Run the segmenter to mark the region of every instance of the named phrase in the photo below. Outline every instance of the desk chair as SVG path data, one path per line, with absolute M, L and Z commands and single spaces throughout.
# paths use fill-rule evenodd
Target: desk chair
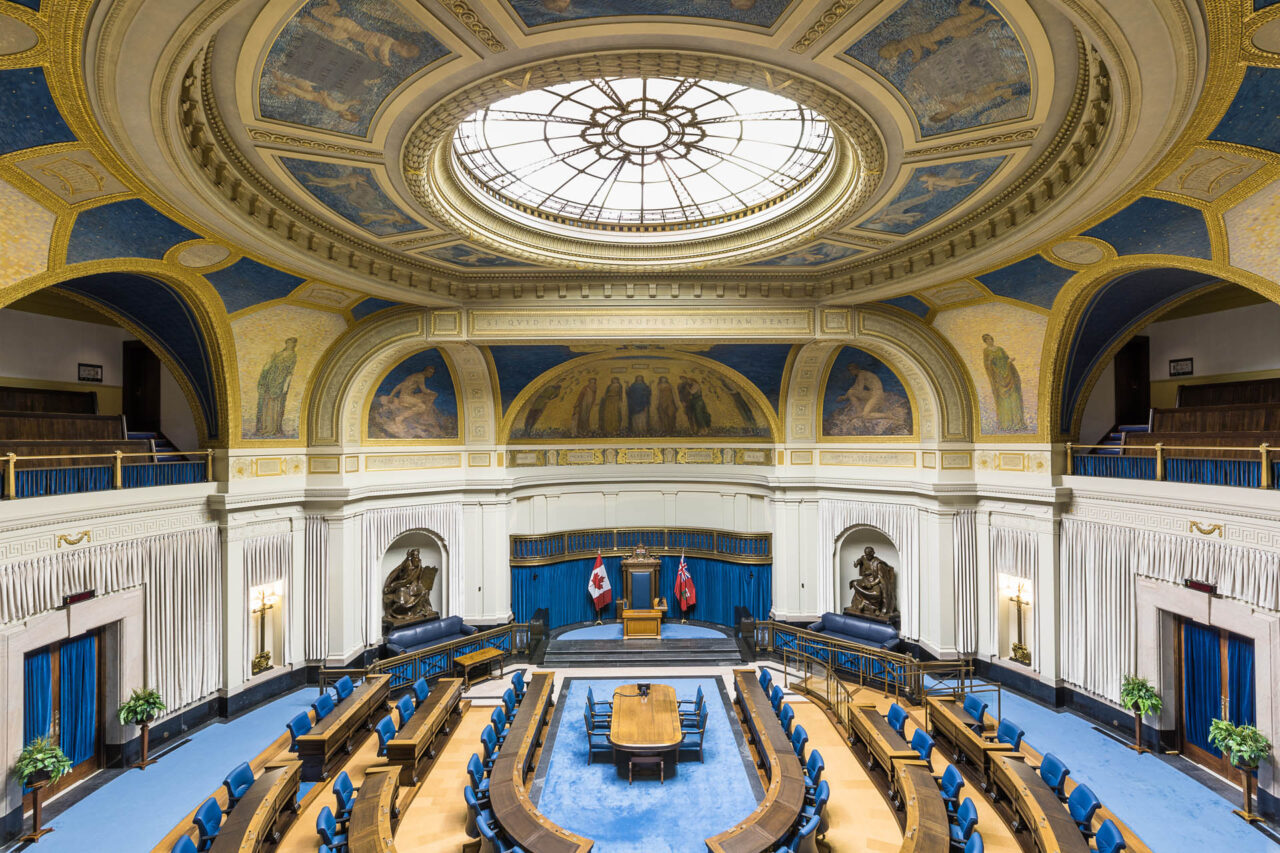
M 302 735 L 308 733 L 312 727 L 310 717 L 306 712 L 301 712 L 293 717 L 288 723 L 286 727 L 291 736 L 291 743 L 289 752 L 298 752 L 297 738 Z
M 346 833 L 338 831 L 336 820 L 329 806 L 323 806 L 317 818 L 316 829 L 321 841 L 335 851 L 347 851 L 348 837 Z
M 416 710 L 411 696 L 407 694 L 400 697 L 400 699 L 394 704 L 399 716 L 399 724 L 402 728 L 412 716 Z
M 590 765 L 594 756 L 598 754 L 606 755 L 612 762 L 614 755 L 613 747 L 609 740 L 609 727 L 603 720 L 599 720 L 592 717 L 588 708 L 584 708 L 584 725 L 588 740 L 588 765 Z
M 1115 823 L 1110 819 L 1106 819 L 1101 824 L 1096 834 L 1095 839 L 1098 853 L 1115 853 L 1128 848 L 1122 834 Z
M 377 735 L 379 744 L 377 752 L 377 757 L 386 757 L 388 742 L 396 736 L 396 727 L 389 713 L 379 720 L 375 727 L 375 731 Z
M 487 805 L 489 798 L 489 780 L 486 775 L 485 769 L 478 754 L 473 753 L 467 764 L 467 771 L 471 785 L 478 799 Z
M 223 813 L 215 798 L 211 797 L 202 803 L 193 818 L 193 822 L 196 826 L 199 833 L 198 851 L 206 851 L 212 846 L 219 832 Z
M 337 775 L 331 789 L 335 797 L 336 803 L 335 819 L 337 823 L 345 826 L 350 819 L 352 809 L 354 804 L 356 788 L 352 784 L 347 772 L 343 770 Z
M 895 702 L 890 707 L 886 717 L 887 721 L 892 729 L 901 737 L 905 738 L 905 724 L 908 718 L 908 714 L 904 708 Z
M 804 759 L 804 748 L 809 738 L 806 731 L 802 725 L 796 725 L 793 730 L 791 738 L 792 745 L 796 755 L 803 761 Z
M 317 722 L 323 719 L 331 713 L 336 707 L 334 702 L 328 691 L 325 691 L 310 705 L 315 712 Z
M 700 684 L 697 689 L 695 700 L 679 700 L 678 705 L 681 709 L 679 712 L 682 721 L 695 721 L 700 713 L 705 703 L 705 696 Z M 689 710 L 683 710 L 687 706 Z
M 780 721 L 786 735 L 790 738 L 792 734 L 795 716 L 794 710 L 790 704 L 784 702 L 781 708 Z
M 481 741 L 484 752 L 483 764 L 486 773 L 491 772 L 493 764 L 500 749 L 499 743 L 497 737 L 491 724 L 486 724 L 481 734 Z
M 934 747 L 934 739 L 923 729 L 916 729 L 910 741 L 910 747 L 916 750 L 923 761 L 929 762 L 932 751 Z
M 1061 801 L 1065 799 L 1064 784 L 1070 772 L 1063 762 L 1051 753 L 1045 753 L 1041 764 L 1039 768 L 1039 772 L 1043 780 Z
M 469 838 L 477 838 L 481 835 L 478 827 L 482 824 L 492 827 L 494 816 L 487 803 L 482 804 L 471 786 L 464 786 L 464 799 L 467 803 L 469 816 L 465 831 Z
M 177 840 L 171 848 L 170 853 L 197 853 L 197 849 L 196 845 L 189 836 L 184 834 Z
M 508 720 L 501 706 L 494 708 L 492 713 L 490 722 L 493 727 L 498 740 L 499 745 L 503 745 L 507 732 Z
M 510 681 L 517 703 L 522 702 L 527 690 L 527 686 L 524 677 L 524 670 L 514 672 Z
M 1024 735 L 1024 731 L 1015 723 L 1006 719 L 1002 719 L 998 725 L 996 734 L 994 738 L 994 742 L 1008 744 L 1015 750 L 1020 749 L 1021 741 Z M 986 740 L 993 740 L 990 736 Z
M 227 791 L 229 802 L 225 811 L 229 813 L 250 788 L 254 782 L 254 775 L 248 762 L 243 762 L 233 769 L 224 779 L 223 784 Z
M 988 703 L 983 701 L 978 697 L 973 695 L 966 695 L 963 701 L 963 710 L 976 721 L 968 726 L 978 734 L 982 734 L 985 729 L 985 714 L 988 707 Z
M 342 676 L 333 686 L 338 696 L 339 703 L 351 696 L 354 691 L 354 684 L 352 680 L 349 676 Z
M 524 853 L 523 849 L 508 841 L 505 836 L 501 834 L 497 828 L 483 823 L 476 823 L 482 839 L 481 849 L 486 849 L 483 841 L 488 841 L 490 845 L 487 849 L 502 853 Z
M 1092 837 L 1094 834 L 1091 828 L 1092 818 L 1100 806 L 1100 802 L 1087 785 L 1077 785 L 1068 799 L 1067 804 L 1069 812 L 1086 838 Z
M 802 807 L 801 816 L 801 821 L 807 820 L 810 816 L 821 815 L 830 797 L 830 790 L 828 782 L 824 780 L 818 784 L 813 802 Z
M 804 775 L 807 801 L 812 801 L 815 795 L 816 788 L 819 783 L 822 772 L 825 768 L 825 764 L 820 752 L 815 748 L 810 754 L 803 771 Z
M 768 694 L 772 681 L 772 677 L 770 671 L 761 668 L 759 676 L 759 682 L 763 690 Z
M 708 717 L 708 710 L 704 705 L 695 724 L 682 721 L 681 731 L 682 737 L 680 749 L 697 749 L 699 756 L 699 762 L 703 762 L 703 748 Z M 688 742 L 692 739 L 696 739 L 696 747 Z
M 780 708 L 783 698 L 783 693 L 782 689 L 779 685 L 774 684 L 771 689 L 769 698 L 776 715 L 780 715 Z
M 954 764 L 948 764 L 946 769 L 939 779 L 939 785 L 941 797 L 946 805 L 949 816 L 954 815 L 959 804 L 958 795 L 965 783 L 963 777 Z
M 605 720 L 611 720 L 613 707 L 611 702 L 595 702 L 592 688 L 588 687 L 586 700 L 588 710 L 593 718 Z
M 968 841 L 963 849 L 963 853 L 984 853 L 984 845 L 981 833 L 975 830 L 970 837 Z
M 967 850 L 967 845 L 978 821 L 977 811 L 971 798 L 966 797 L 957 810 L 954 821 L 950 827 L 950 842 L 953 849 Z
M 419 678 L 413 683 L 412 688 L 416 701 L 419 705 L 428 698 L 430 687 L 425 678 Z
M 798 853 L 803 850 L 816 849 L 812 839 L 821 820 L 820 815 L 814 815 L 805 821 L 785 839 L 784 843 L 775 849 L 775 853 Z
M 513 689 L 507 688 L 502 695 L 501 700 L 506 716 L 509 720 L 514 720 L 517 714 L 517 709 L 518 703 Z

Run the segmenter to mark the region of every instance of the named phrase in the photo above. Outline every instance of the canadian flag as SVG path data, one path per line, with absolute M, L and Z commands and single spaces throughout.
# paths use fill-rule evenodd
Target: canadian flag
M 596 561 L 589 579 L 588 588 L 589 594 L 592 598 L 596 610 L 600 610 L 609 604 L 612 599 L 611 585 L 604 567 L 602 555 L 598 553 Z
M 682 612 L 696 604 L 696 590 L 684 556 L 683 551 L 678 566 L 677 576 L 675 584 L 675 592 L 681 608 Z

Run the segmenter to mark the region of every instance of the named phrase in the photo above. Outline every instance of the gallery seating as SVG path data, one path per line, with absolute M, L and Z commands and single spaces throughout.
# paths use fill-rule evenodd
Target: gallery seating
M 335 819 L 338 824 L 345 825 L 350 819 L 355 800 L 355 793 L 357 789 L 353 786 L 345 769 L 337 775 L 331 789 L 335 797 L 336 804 Z
M 950 828 L 951 842 L 953 848 L 964 849 L 977 824 L 978 816 L 976 808 L 971 798 L 966 797 L 957 810 Z
M 206 851 L 211 847 L 220 830 L 223 813 L 221 808 L 215 798 L 211 797 L 204 801 L 195 814 L 193 821 L 199 833 L 198 851 Z
M 223 784 L 227 791 L 229 801 L 226 811 L 230 811 L 244 795 L 254 783 L 254 774 L 248 762 L 243 762 L 238 765 L 225 777 Z
M 316 830 L 322 842 L 333 850 L 338 851 L 346 851 L 348 840 L 347 834 L 338 830 L 336 819 L 331 809 L 327 805 L 322 807 L 316 821 Z
M 0 386 L 0 411 L 8 413 L 52 413 L 97 415 L 98 411 L 98 396 L 96 391 L 76 391 L 53 389 L 28 388 L 13 386 Z
M 1077 824 L 1086 837 L 1090 837 L 1094 834 L 1091 828 L 1092 819 L 1101 804 L 1090 788 L 1082 784 L 1076 786 L 1068 799 L 1067 807 L 1072 818 Z
M 829 612 L 824 614 L 820 621 L 812 623 L 807 627 L 811 631 L 824 634 L 833 638 L 888 651 L 895 651 L 901 643 L 897 630 L 890 624 L 861 617 Z
M 1115 853 L 1128 848 L 1122 834 L 1115 823 L 1110 819 L 1105 819 L 1096 832 L 1095 841 L 1098 853 Z
M 387 633 L 385 645 L 389 657 L 416 652 L 430 647 L 456 641 L 475 633 L 477 629 L 464 623 L 461 617 L 456 615 L 391 630 Z

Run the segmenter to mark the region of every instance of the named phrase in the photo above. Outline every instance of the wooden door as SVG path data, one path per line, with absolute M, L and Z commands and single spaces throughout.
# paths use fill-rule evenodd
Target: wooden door
M 1150 341 L 1148 336 L 1135 336 L 1116 354 L 1114 378 L 1115 412 L 1116 423 L 1121 425 L 1144 424 L 1149 421 L 1150 399 Z
M 155 432 L 160 430 L 160 396 L 161 366 L 158 357 L 140 341 L 124 341 L 123 346 L 123 410 L 128 430 L 138 432 Z
M 1215 718 L 1231 720 L 1234 724 L 1253 723 L 1254 719 L 1252 641 L 1221 629 L 1182 619 L 1178 637 L 1179 707 L 1177 717 L 1178 732 L 1182 751 L 1187 757 L 1238 785 L 1243 784 L 1243 777 L 1222 754 L 1206 741 L 1210 721 Z M 1247 660 L 1242 662 L 1240 651 L 1245 646 L 1248 652 Z

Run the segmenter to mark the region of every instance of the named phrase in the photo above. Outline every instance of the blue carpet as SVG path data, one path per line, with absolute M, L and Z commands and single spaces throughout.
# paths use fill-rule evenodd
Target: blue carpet
M 598 626 L 594 625 L 569 631 L 556 637 L 557 640 L 597 640 L 622 639 L 622 627 L 620 623 L 609 623 Z M 685 625 L 667 622 L 662 625 L 662 639 L 725 639 L 726 635 L 722 632 L 709 628 L 693 625 Z
M 135 853 L 153 848 L 183 817 L 220 786 L 224 777 L 236 764 L 254 757 L 285 731 L 285 723 L 295 714 L 308 708 L 317 695 L 316 687 L 308 687 L 286 695 L 228 722 L 212 724 L 190 735 L 190 742 L 164 754 L 158 763 L 144 770 L 130 769 L 71 807 L 49 824 L 55 831 L 38 842 L 39 853 L 85 853 Z
M 599 759 L 588 767 L 586 739 L 582 711 L 589 686 L 598 700 L 610 700 L 615 689 L 627 680 L 569 679 L 558 700 L 561 706 L 549 760 L 537 802 L 540 811 L 560 826 L 594 840 L 598 853 L 657 853 L 661 851 L 706 853 L 705 839 L 737 824 L 755 809 L 761 796 L 758 779 L 749 776 L 730 716 L 716 678 L 662 678 L 662 683 L 674 685 L 678 698 L 692 700 L 701 685 L 707 701 L 708 719 L 703 764 L 699 764 L 694 753 L 683 753 L 675 775 L 661 785 L 652 771 L 630 787 L 612 764 Z
M 1070 768 L 1072 780 L 1089 786 L 1106 807 L 1132 828 L 1153 851 L 1230 851 L 1234 853 L 1274 853 L 1280 847 L 1231 813 L 1240 802 L 1226 800 L 1158 757 L 1139 754 L 1095 730 L 1092 723 L 1071 713 L 1056 712 L 1006 690 L 1002 692 L 1003 715 L 1017 723 L 1026 732 L 1024 740 L 1039 752 L 1053 752 Z

